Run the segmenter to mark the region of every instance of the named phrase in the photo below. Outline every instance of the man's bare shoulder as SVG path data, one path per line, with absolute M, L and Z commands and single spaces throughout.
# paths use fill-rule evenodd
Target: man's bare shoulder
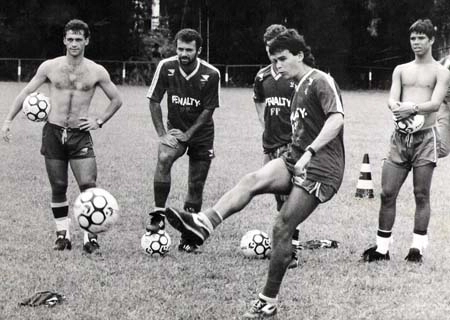
M 108 74 L 108 73 L 104 66 L 101 65 L 90 59 L 86 58 L 84 58 L 84 62 L 86 66 L 90 71 L 95 73 L 97 76 L 102 77 L 103 77 Z

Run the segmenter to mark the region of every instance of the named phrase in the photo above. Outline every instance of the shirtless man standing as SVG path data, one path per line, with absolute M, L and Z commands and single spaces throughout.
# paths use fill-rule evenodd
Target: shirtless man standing
M 388 105 L 397 121 L 417 115 L 423 115 L 425 119 L 422 128 L 418 131 L 410 133 L 404 133 L 396 129 L 392 135 L 390 148 L 387 158 L 383 161 L 382 174 L 382 182 L 381 205 L 379 213 L 379 228 L 377 234 L 377 245 L 366 250 L 363 254 L 363 261 L 390 260 L 389 247 L 392 242 L 391 236 L 396 214 L 396 201 L 399 191 L 411 169 L 413 170 L 413 182 L 416 207 L 415 212 L 413 238 L 410 250 L 405 260 L 412 262 L 421 262 L 424 251 L 428 243 L 427 230 L 430 217 L 430 188 L 433 172 L 438 159 L 439 137 L 436 128 L 437 112 L 445 97 L 450 80 L 450 72 L 432 58 L 432 45 L 434 41 L 434 27 L 431 21 L 427 19 L 417 21 L 410 26 L 410 44 L 416 58 L 412 61 L 398 66 L 394 69 Z
M 118 91 L 105 68 L 84 57 L 85 48 L 88 44 L 90 34 L 88 25 L 80 20 L 71 20 L 65 25 L 63 42 L 66 47 L 66 55 L 45 61 L 39 67 L 35 75 L 16 97 L 2 126 L 3 139 L 9 143 L 11 123 L 20 110 L 24 99 L 46 82 L 49 82 L 51 103 L 52 107 L 43 130 L 41 153 L 45 158 L 45 165 L 52 191 L 51 206 L 56 226 L 57 237 L 54 250 L 70 250 L 72 246 L 69 233 L 70 221 L 68 214 L 69 209 L 66 194 L 68 183 L 68 169 L 69 163 L 78 184 L 80 191 L 96 186 L 97 169 L 92 139 L 89 131 L 101 128 L 104 123 L 108 121 L 121 106 L 122 101 Z M 90 104 L 97 85 L 103 90 L 110 102 L 103 114 L 97 118 L 89 115 Z M 96 235 L 85 232 L 83 249 L 86 253 L 91 253 L 99 248 Z

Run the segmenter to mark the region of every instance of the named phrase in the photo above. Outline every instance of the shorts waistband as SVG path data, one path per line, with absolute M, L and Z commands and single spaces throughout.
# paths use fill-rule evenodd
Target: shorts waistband
M 80 132 L 84 131 L 79 128 L 65 127 L 55 124 L 48 122 L 47 121 L 47 125 L 54 128 L 58 129 L 62 131 L 67 131 Z

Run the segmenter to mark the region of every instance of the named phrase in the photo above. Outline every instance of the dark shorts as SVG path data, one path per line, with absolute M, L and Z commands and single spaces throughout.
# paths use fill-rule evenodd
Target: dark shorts
M 289 158 L 288 153 L 284 153 L 281 157 L 285 164 L 287 169 L 292 176 L 292 182 L 294 185 L 303 189 L 310 194 L 314 195 L 318 200 L 322 203 L 329 201 L 337 192 L 336 188 L 329 184 L 318 181 L 312 177 L 308 177 L 308 174 L 300 176 L 294 173 L 294 167 L 296 162 L 291 158 Z
M 195 160 L 212 160 L 215 156 L 213 145 L 213 137 L 210 139 L 203 139 L 202 141 L 183 143 L 182 144 L 187 150 L 187 155 L 191 158 Z
M 405 134 L 394 131 L 391 136 L 389 153 L 385 161 L 386 161 L 395 166 L 409 170 L 413 167 L 418 167 L 430 164 L 436 165 L 438 157 L 438 151 L 440 140 L 435 127 L 426 129 L 410 134 Z
M 43 128 L 41 152 L 42 155 L 49 159 L 67 160 L 72 159 L 82 159 L 95 157 L 93 146 L 93 142 L 89 131 L 82 131 L 77 128 L 67 128 L 46 122 Z

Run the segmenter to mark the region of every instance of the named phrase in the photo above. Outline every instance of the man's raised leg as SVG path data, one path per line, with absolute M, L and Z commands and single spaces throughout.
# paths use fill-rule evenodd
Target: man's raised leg
M 172 208 L 168 208 L 166 213 L 169 223 L 175 228 L 180 231 L 185 239 L 188 239 L 197 245 L 202 245 L 216 227 L 225 219 L 244 208 L 251 200 L 254 196 L 264 193 L 285 193 L 291 189 L 291 176 L 287 169 L 282 159 L 275 159 L 256 171 L 245 175 L 234 188 L 229 191 L 211 208 L 197 214 L 192 214 L 177 210 Z

